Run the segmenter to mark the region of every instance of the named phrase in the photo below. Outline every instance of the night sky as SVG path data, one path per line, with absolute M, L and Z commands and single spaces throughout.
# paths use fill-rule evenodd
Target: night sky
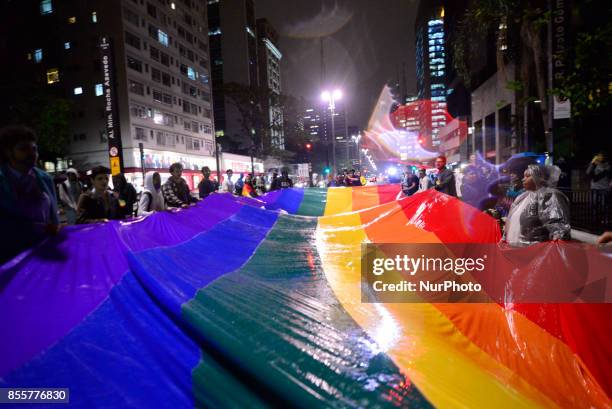
M 282 84 L 284 93 L 299 97 L 311 98 L 318 102 L 321 88 L 320 38 L 324 36 L 326 82 L 328 87 L 337 86 L 343 90 L 348 103 L 349 124 L 365 127 L 378 96 L 385 83 L 401 78 L 402 67 L 404 65 L 407 91 L 415 92 L 414 21 L 419 0 L 341 0 L 337 1 L 323 0 L 256 0 L 256 13 L 258 18 L 266 17 L 281 34 L 280 47 L 283 53 Z

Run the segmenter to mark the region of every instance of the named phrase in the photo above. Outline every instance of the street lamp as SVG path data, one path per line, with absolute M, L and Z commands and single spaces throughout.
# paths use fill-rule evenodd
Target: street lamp
M 342 92 L 338 88 L 330 92 L 326 90 L 322 92 L 321 97 L 323 101 L 328 103 L 328 107 L 331 112 L 331 116 L 332 150 L 332 168 L 334 175 L 337 174 L 336 161 L 336 146 L 335 123 L 335 102 L 340 100 L 342 97 Z

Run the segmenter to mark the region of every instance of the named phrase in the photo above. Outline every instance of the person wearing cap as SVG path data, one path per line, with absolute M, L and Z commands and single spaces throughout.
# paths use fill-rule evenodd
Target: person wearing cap
M 58 185 L 59 196 L 60 202 L 63 206 L 64 212 L 66 216 L 66 221 L 68 225 L 75 225 L 77 220 L 78 201 L 83 191 L 82 185 L 79 180 L 79 176 L 77 170 L 73 168 L 68 168 L 66 172 L 67 179 Z
M 90 192 L 84 193 L 80 196 L 78 204 L 78 215 L 77 224 L 102 223 L 112 220 L 121 219 L 125 216 L 121 211 L 118 200 L 111 190 L 109 190 L 109 181 L 110 169 L 103 166 L 97 166 L 91 170 L 90 178 L 93 188 Z
M 555 188 L 561 170 L 555 166 L 545 166 L 531 163 L 524 172 L 523 185 L 525 191 L 517 197 L 510 209 L 505 228 L 505 241 L 514 246 L 526 246 L 540 242 L 552 240 L 571 240 L 571 230 L 569 210 L 569 200 L 564 194 Z
M 59 230 L 59 219 L 57 209 L 56 191 L 52 178 L 45 172 L 35 167 L 38 160 L 38 148 L 34 131 L 24 126 L 13 126 L 0 129 L 0 222 L 2 226 L 2 234 L 0 234 L 0 263 L 9 259 L 24 250 L 35 245 L 50 235 L 56 235 Z
M 281 171 L 281 177 L 273 180 L 272 185 L 270 189 L 271 191 L 280 189 L 291 188 L 293 187 L 293 182 L 289 176 L 288 174 L 288 170 L 284 167 Z

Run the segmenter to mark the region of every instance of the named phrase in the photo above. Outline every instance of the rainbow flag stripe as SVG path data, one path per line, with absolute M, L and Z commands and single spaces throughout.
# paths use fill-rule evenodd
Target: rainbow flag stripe
M 0 267 L 0 315 L 5 331 L 0 340 L 0 387 L 69 387 L 71 407 L 145 407 L 149 408 L 306 406 L 515 408 L 520 407 L 611 407 L 610 356 L 610 304 L 367 304 L 360 301 L 360 243 L 492 243 L 500 240 L 496 221 L 453 198 L 431 191 L 400 199 L 397 184 L 354 188 L 290 189 L 273 192 L 255 200 L 216 193 L 187 211 L 158 213 L 135 221 L 69 227 L 61 234 Z

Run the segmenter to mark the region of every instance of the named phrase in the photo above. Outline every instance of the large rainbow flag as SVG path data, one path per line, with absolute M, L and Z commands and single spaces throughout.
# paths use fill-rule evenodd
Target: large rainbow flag
M 131 221 L 69 227 L 58 237 L 24 253 L 0 268 L 0 387 L 70 387 L 70 406 L 86 408 L 295 407 L 529 408 L 611 408 L 611 304 L 436 304 L 424 303 L 370 304 L 360 302 L 360 243 L 496 243 L 500 238 L 496 221 L 453 198 L 431 191 L 400 199 L 397 185 L 275 191 L 258 199 L 236 198 L 226 194 L 214 194 L 194 207 L 179 212 L 163 212 Z M 545 243 L 536 251 L 544 257 L 563 257 L 555 249 L 558 243 Z

